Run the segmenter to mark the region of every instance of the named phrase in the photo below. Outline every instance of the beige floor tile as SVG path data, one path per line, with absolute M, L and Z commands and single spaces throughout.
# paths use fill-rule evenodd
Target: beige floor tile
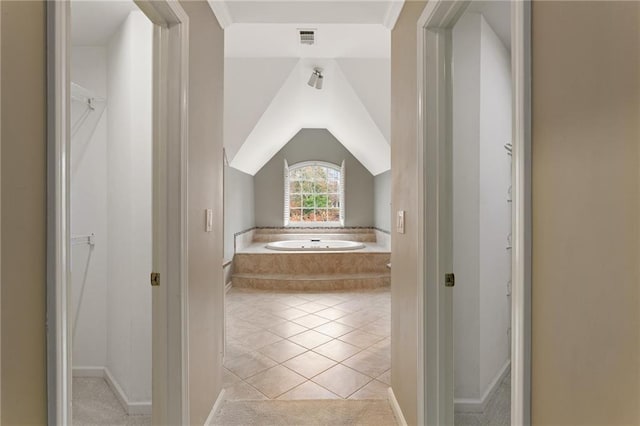
M 358 353 L 361 349 L 355 346 L 348 343 L 337 340 L 332 340 L 332 341 L 320 346 L 315 348 L 314 351 L 315 352 L 331 359 L 335 361 L 340 362 Z
M 371 349 L 384 349 L 388 351 L 390 350 L 390 339 L 391 338 L 387 337 L 386 338 L 377 342 L 372 345 L 371 344 Z
M 323 310 L 322 310 L 315 313 L 315 315 L 331 320 L 335 320 L 344 316 L 348 314 L 348 313 L 339 309 L 335 308 L 328 308 Z
M 276 313 L 275 314 L 275 315 L 287 320 L 291 320 L 304 316 L 309 314 L 305 311 L 300 310 L 295 308 L 290 308 L 283 311 Z
M 247 379 L 247 382 L 271 399 L 275 399 L 282 394 L 302 383 L 306 381 L 305 378 L 283 366 L 279 365 Z
M 389 385 L 383 383 L 376 380 L 373 380 L 357 391 L 348 398 L 351 399 L 388 399 L 388 393 Z
M 242 380 L 241 378 L 233 373 L 229 370 L 227 368 L 223 367 L 223 387 L 229 387 Z
M 317 331 L 335 338 L 339 337 L 350 332 L 354 330 L 353 328 L 346 325 L 335 322 L 330 322 L 314 328 Z
M 227 336 L 227 343 L 225 347 L 225 358 L 230 359 L 238 357 L 252 351 L 244 346 L 238 341 Z
M 308 351 L 285 362 L 283 365 L 307 378 L 311 378 L 333 366 L 336 365 L 336 362 L 312 351 Z
M 308 328 L 314 328 L 329 322 L 331 320 L 312 314 L 310 314 L 305 316 L 297 318 L 291 321 L 295 323 Z
M 257 352 L 251 352 L 235 358 L 225 360 L 225 367 L 238 376 L 244 379 L 274 366 L 278 364 L 269 358 Z
M 339 297 L 336 293 L 335 295 L 331 294 L 322 294 L 315 300 L 313 300 L 317 303 L 330 307 L 334 306 L 345 301 L 346 300 L 341 297 Z
M 348 397 L 366 384 L 372 379 L 356 371 L 339 364 L 313 378 L 313 382 L 318 384 L 332 392 L 344 398 Z
M 287 338 L 305 331 L 307 330 L 307 328 L 295 323 L 291 322 L 292 321 L 287 321 L 269 329 L 269 331 L 282 337 Z
M 307 349 L 303 347 L 291 342 L 287 340 L 281 340 L 281 341 L 271 344 L 259 349 L 259 353 L 260 352 L 277 362 L 281 363 L 303 353 L 307 351 Z
M 281 337 L 273 333 L 271 333 L 265 330 L 262 330 L 258 332 L 247 336 L 242 340 L 242 345 L 252 350 L 256 350 L 258 349 L 276 342 L 282 340 Z
M 345 316 L 338 319 L 337 322 L 345 324 L 356 328 L 371 324 L 379 319 L 379 315 L 374 312 L 367 310 L 365 311 L 359 311 Z
M 367 350 L 372 352 L 390 361 L 390 347 L 380 347 L 370 346 Z
M 352 332 L 342 336 L 339 339 L 348 343 L 352 344 L 361 348 L 366 348 L 377 342 L 383 338 L 381 336 L 375 335 L 360 330 L 356 330 Z
M 224 399 L 228 400 L 263 400 L 268 399 L 266 396 L 245 382 L 242 381 L 226 388 L 225 389 Z
M 341 363 L 368 376 L 372 378 L 376 378 L 390 368 L 390 360 L 387 358 L 369 350 L 364 350 L 345 360 Z
M 389 369 L 378 377 L 377 376 L 377 380 L 382 382 L 390 386 L 391 384 L 391 370 Z
M 339 304 L 334 306 L 334 307 L 351 313 L 359 311 L 365 308 L 366 307 L 364 303 L 362 301 L 358 300 L 349 300 L 347 301 Z
M 290 337 L 288 340 L 305 347 L 311 349 L 321 345 L 331 340 L 331 337 L 321 333 L 311 330 Z
M 307 299 L 300 297 L 296 295 L 287 295 L 278 300 L 279 303 L 282 303 L 291 307 L 293 307 L 310 302 Z
M 296 309 L 305 310 L 303 311 L 310 313 L 314 313 L 325 309 L 328 307 L 325 305 L 313 302 L 309 302 L 304 304 L 296 306 Z
M 243 320 L 255 326 L 262 328 L 267 328 L 277 325 L 287 320 L 284 318 L 264 312 L 257 311 L 252 314 Z
M 375 321 L 375 322 L 362 325 L 359 329 L 369 333 L 385 337 L 390 335 L 390 326 L 381 322 Z
M 290 308 L 290 306 L 284 304 L 274 300 L 273 300 L 266 302 L 258 307 L 259 310 L 270 314 L 274 315 Z
M 233 339 L 241 340 L 245 337 L 249 335 L 253 334 L 261 330 L 262 328 L 242 320 L 227 321 L 226 328 L 227 336 Z
M 277 398 L 280 400 L 300 400 L 323 399 L 340 399 L 341 397 L 310 381 L 307 381 Z

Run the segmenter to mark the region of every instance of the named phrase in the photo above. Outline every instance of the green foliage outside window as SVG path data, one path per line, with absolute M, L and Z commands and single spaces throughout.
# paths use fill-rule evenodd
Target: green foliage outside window
M 317 165 L 307 165 L 290 170 L 289 185 L 289 218 L 291 222 L 340 222 L 340 171 L 327 166 Z

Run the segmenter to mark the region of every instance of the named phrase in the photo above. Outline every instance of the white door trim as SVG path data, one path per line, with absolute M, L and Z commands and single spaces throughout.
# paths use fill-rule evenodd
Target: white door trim
M 189 424 L 188 367 L 188 306 L 187 302 L 188 268 L 187 250 L 188 242 L 187 202 L 188 150 L 188 53 L 189 31 L 188 17 L 177 0 L 137 0 L 138 6 L 155 25 L 154 31 L 153 204 L 153 269 L 162 273 L 161 286 L 153 288 L 153 424 Z M 47 1 L 48 132 L 47 295 L 47 388 L 49 424 L 71 424 L 71 389 L 72 343 L 67 309 L 69 305 L 70 243 L 69 210 L 70 180 L 69 170 L 70 124 L 69 98 L 70 94 L 70 1 Z
M 1 258 L 2 260 L 1 251 L 1 243 L 0 245 L 0 365 L 2 365 L 1 358 L 2 351 L 1 348 L 1 328 L 2 330 L 1 323 L 1 262 Z M 1 393 L 2 386 L 1 383 L 1 374 L 0 376 L 0 421 L 2 418 L 2 407 L 1 400 L 2 402 Z M 0 21 L 0 82 L 1 80 L 1 44 L 2 46 L 1 39 L 1 18 Z M 2 211 L 1 206 L 1 177 L 0 180 L 0 212 Z M 1 139 L 1 108 L 0 106 L 0 141 Z M 1 240 L 1 212 L 0 214 L 0 242 Z M 1 89 L 0 91 L 0 100 L 1 98 Z M 1 154 L 0 156 L 0 165 L 1 163 Z M 0 168 L 0 177 L 1 175 L 1 166 Z M 1 141 L 0 144 L 1 147 Z
M 531 425 L 531 288 L 532 266 L 532 194 L 531 179 L 532 165 L 531 128 L 531 4 L 530 0 L 512 2 L 511 22 L 512 42 L 513 110 L 513 217 L 512 300 L 512 355 L 511 386 L 512 390 L 511 423 L 518 425 Z
M 469 4 L 469 0 L 431 0 L 427 4 L 418 22 L 418 115 L 419 223 L 418 230 L 423 244 L 419 245 L 419 258 L 424 261 L 419 265 L 418 336 L 418 423 L 432 425 L 453 425 L 453 389 L 452 294 L 450 289 L 443 286 L 444 273 L 452 272 L 451 238 L 445 238 L 451 229 L 451 172 L 444 165 L 451 162 L 451 92 L 450 69 L 451 29 Z M 512 1 L 511 26 L 512 30 L 513 122 L 513 213 L 512 372 L 511 425 L 530 425 L 531 320 L 531 150 L 530 137 L 531 71 L 530 50 L 531 30 L 531 5 L 529 0 Z
M 69 200 L 70 186 L 69 178 L 70 117 L 69 103 L 70 95 L 69 56 L 70 36 L 70 10 L 68 2 L 47 2 L 47 74 L 48 78 L 47 111 L 47 263 L 47 388 L 48 424 L 71 425 L 71 354 L 71 322 L 67 313 L 69 304 L 70 244 Z

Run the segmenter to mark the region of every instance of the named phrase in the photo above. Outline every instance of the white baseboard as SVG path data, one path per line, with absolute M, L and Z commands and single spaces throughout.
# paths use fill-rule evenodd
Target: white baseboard
M 125 410 L 130 415 L 151 415 L 152 411 L 152 405 L 151 401 L 137 402 L 130 402 L 125 393 L 120 385 L 111 373 L 108 368 L 105 367 L 104 371 L 105 373 L 104 377 L 107 383 L 112 390 L 113 391 Z
M 232 283 L 231 281 L 225 285 L 225 293 L 227 293 L 232 287 Z
M 96 377 L 103 378 L 111 389 L 127 414 L 130 415 L 151 415 L 152 411 L 152 401 L 136 402 L 130 402 L 126 396 L 121 386 L 106 367 L 74 367 L 72 371 L 73 377 Z
M 408 426 L 408 425 L 397 400 L 391 387 L 388 387 L 388 399 L 395 417 L 397 422 L 401 426 Z
M 204 424 L 204 426 L 209 426 L 213 424 L 213 420 L 215 415 L 218 411 L 223 401 L 224 401 L 225 389 L 223 388 L 220 392 L 207 418 Z
M 91 377 L 104 378 L 105 374 L 104 367 L 73 367 L 72 372 L 72 377 Z
M 477 413 L 481 413 L 485 411 L 486 405 L 498 388 L 501 382 L 510 370 L 511 361 L 507 360 L 504 366 L 499 371 L 487 388 L 482 397 L 478 399 L 466 398 L 454 399 L 455 412 Z

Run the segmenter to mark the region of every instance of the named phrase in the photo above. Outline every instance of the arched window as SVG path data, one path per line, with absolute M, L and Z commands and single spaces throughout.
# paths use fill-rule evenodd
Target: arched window
M 307 226 L 311 225 L 320 226 L 344 226 L 344 213 L 345 209 L 344 196 L 345 177 L 344 162 L 339 166 L 327 162 L 313 161 L 298 163 L 289 167 L 285 159 L 285 181 L 284 220 L 285 226 Z

